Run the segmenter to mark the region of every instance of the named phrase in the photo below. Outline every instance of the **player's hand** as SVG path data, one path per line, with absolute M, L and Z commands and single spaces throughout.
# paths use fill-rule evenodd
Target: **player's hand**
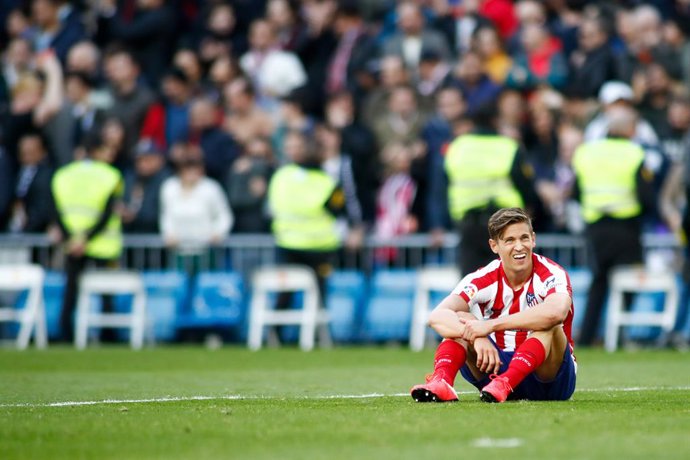
M 478 338 L 487 337 L 492 331 L 489 321 L 471 320 L 459 318 L 460 322 L 465 325 L 465 330 L 462 338 L 472 343 Z
M 477 355 L 476 367 L 482 372 L 488 374 L 493 374 L 498 373 L 501 365 L 500 357 L 497 349 L 487 337 L 480 337 L 475 340 L 473 347 Z

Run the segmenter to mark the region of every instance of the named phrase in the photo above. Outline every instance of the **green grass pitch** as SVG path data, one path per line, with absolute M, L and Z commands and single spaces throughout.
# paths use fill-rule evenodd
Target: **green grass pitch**
M 499 405 L 480 403 L 477 392 L 459 378 L 456 387 L 461 393 L 461 402 L 450 404 L 417 404 L 406 394 L 412 385 L 421 382 L 431 366 L 433 350 L 415 354 L 401 348 L 338 348 L 305 353 L 289 348 L 252 352 L 229 346 L 215 351 L 192 347 L 160 347 L 133 352 L 123 347 L 94 348 L 81 352 L 65 347 L 53 347 L 45 352 L 0 350 L 0 459 L 183 459 L 226 458 L 249 459 L 468 459 L 472 458 L 563 459 L 690 459 L 690 354 L 664 351 L 607 354 L 600 350 L 576 350 L 579 364 L 578 389 L 570 402 L 516 402 Z

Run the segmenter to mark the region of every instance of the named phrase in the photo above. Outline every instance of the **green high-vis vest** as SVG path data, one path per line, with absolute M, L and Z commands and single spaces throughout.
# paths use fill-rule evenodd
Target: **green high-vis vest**
M 629 218 L 641 214 L 641 206 L 636 195 L 636 174 L 644 160 L 644 151 L 640 146 L 626 139 L 604 139 L 583 144 L 575 151 L 573 159 L 573 167 L 580 187 L 582 212 L 585 222 L 592 223 L 606 215 L 616 218 Z
M 455 220 L 461 220 L 470 209 L 481 209 L 492 203 L 499 207 L 523 207 L 524 203 L 520 194 L 514 186 L 510 177 L 510 172 L 518 147 L 516 141 L 507 137 L 495 135 L 480 135 L 470 134 L 459 137 L 450 144 L 446 156 L 444 166 L 449 183 L 448 194 L 450 215 Z
M 86 160 L 73 162 L 59 169 L 52 180 L 52 189 L 57 209 L 66 228 L 73 235 L 84 234 L 95 225 L 105 208 L 109 198 L 114 194 L 119 195 L 123 193 L 122 176 L 117 169 L 103 162 Z M 113 212 L 103 230 L 87 242 L 85 254 L 91 257 L 106 259 L 118 258 L 122 250 L 122 243 L 121 220 L 119 215 Z
M 336 218 L 324 207 L 337 186 L 332 178 L 323 171 L 305 168 L 292 164 L 280 168 L 271 179 L 268 192 L 269 205 L 273 215 L 272 229 L 278 246 L 287 249 L 321 251 L 327 251 L 337 249 L 340 245 L 340 241 L 336 227 Z

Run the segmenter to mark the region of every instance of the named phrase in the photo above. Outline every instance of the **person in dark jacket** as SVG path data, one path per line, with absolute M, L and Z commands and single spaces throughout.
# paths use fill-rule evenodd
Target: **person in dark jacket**
M 22 137 L 19 142 L 19 171 L 16 179 L 14 201 L 10 226 L 11 231 L 27 233 L 37 233 L 46 231 L 51 221 L 53 205 L 52 204 L 51 183 L 53 171 L 48 161 L 48 155 L 44 141 L 38 133 L 32 133 Z
M 135 166 L 133 171 L 126 175 L 125 180 L 124 204 L 122 217 L 124 226 L 124 231 L 128 233 L 159 233 L 160 193 L 162 182 L 173 174 L 166 165 L 166 160 L 161 148 L 149 139 L 142 139 L 135 147 Z

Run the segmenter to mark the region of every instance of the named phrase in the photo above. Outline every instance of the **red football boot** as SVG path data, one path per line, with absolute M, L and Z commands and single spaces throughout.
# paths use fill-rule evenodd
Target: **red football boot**
M 458 400 L 458 396 L 453 387 L 442 378 L 431 374 L 429 374 L 426 379 L 426 383 L 414 386 L 411 390 L 411 395 L 414 400 L 418 402 L 453 402 Z
M 493 374 L 489 376 L 492 381 L 481 390 L 481 400 L 485 402 L 505 402 L 513 390 L 506 377 L 504 377 Z

